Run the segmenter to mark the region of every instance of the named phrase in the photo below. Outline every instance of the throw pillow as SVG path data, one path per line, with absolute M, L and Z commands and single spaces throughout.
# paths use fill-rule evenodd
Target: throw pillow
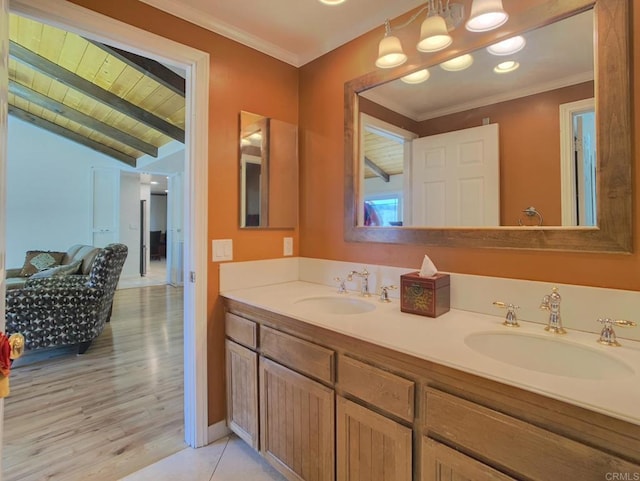
M 77 274 L 81 265 L 82 261 L 81 259 L 73 262 L 69 264 L 61 265 L 40 271 L 32 275 L 31 278 L 44 278 L 62 276 Z
M 27 251 L 24 264 L 20 274 L 21 276 L 28 277 L 40 271 L 56 266 L 60 264 L 66 252 L 46 251 Z

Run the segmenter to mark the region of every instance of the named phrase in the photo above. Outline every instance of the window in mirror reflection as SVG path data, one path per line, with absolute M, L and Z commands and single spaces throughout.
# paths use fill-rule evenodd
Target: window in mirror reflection
M 397 196 L 400 207 L 397 219 L 381 223 L 401 222 L 403 226 L 464 227 L 519 226 L 524 209 L 533 206 L 544 216 L 544 226 L 597 226 L 594 86 L 593 11 L 587 11 L 524 34 L 519 48 L 506 55 L 497 56 L 482 48 L 472 52 L 473 62 L 464 70 L 430 68 L 431 76 L 421 84 L 411 85 L 398 79 L 359 93 L 360 133 L 360 180 L 358 225 L 366 225 L 364 203 L 388 195 Z M 466 133 L 476 133 L 485 128 L 496 129 L 486 137 L 461 139 L 448 156 L 440 145 L 420 149 L 416 147 L 429 138 L 440 141 L 445 134 L 452 137 Z M 460 166 L 456 179 L 442 184 L 437 165 L 450 158 Z M 506 61 L 519 64 L 519 69 L 497 75 L 493 68 Z M 481 178 L 471 170 L 481 163 L 488 168 Z M 452 207 L 444 206 L 445 199 L 452 199 Z M 493 142 L 496 146 L 487 150 L 487 142 Z

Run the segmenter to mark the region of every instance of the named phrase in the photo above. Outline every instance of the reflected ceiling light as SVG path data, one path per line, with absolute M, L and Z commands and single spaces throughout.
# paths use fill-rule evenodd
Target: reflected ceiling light
M 321 3 L 328 5 L 337 5 L 345 2 L 347 0 L 320 0 Z
M 402 81 L 408 84 L 418 84 L 424 82 L 430 77 L 430 73 L 427 69 L 423 69 L 401 77 L 401 81 Z
M 389 20 L 385 20 L 385 35 L 379 44 L 376 66 L 380 68 L 392 68 L 403 64 L 407 59 L 407 55 L 403 52 L 400 40 L 391 33 L 409 25 L 427 10 L 427 17 L 421 25 L 420 36 L 416 47 L 419 52 L 434 52 L 444 49 L 453 42 L 449 32 L 457 27 L 463 21 L 463 8 L 461 4 L 452 3 L 448 0 L 428 0 L 424 7 L 414 14 L 407 22 L 392 29 Z
M 471 13 L 469 18 L 465 25 L 467 30 L 474 32 L 485 32 L 497 28 L 505 23 L 509 17 L 502 5 L 502 0 L 473 0 L 471 8 Z
M 510 55 L 518 52 L 523 49 L 526 44 L 526 40 L 521 36 L 517 36 L 507 39 L 487 47 L 487 51 L 492 54 L 497 56 Z
M 260 141 L 262 140 L 262 136 L 261 132 L 254 132 L 248 136 L 248 139 L 252 141 Z
M 519 66 L 519 63 L 515 61 L 507 61 L 499 64 L 494 68 L 494 72 L 499 74 L 512 72 L 516 70 Z
M 241 147 L 245 147 L 246 146 L 251 145 L 251 141 L 246 138 L 241 138 L 241 143 L 240 141 Z
M 472 65 L 474 60 L 470 54 L 464 54 L 464 55 L 457 57 L 447 61 L 441 63 L 440 66 L 443 69 L 447 71 L 460 71 L 464 70 Z

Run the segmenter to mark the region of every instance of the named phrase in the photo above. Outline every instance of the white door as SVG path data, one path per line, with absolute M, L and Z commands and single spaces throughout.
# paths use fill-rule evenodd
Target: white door
M 182 286 L 184 282 L 183 270 L 184 256 L 183 257 L 184 242 L 183 225 L 184 219 L 183 215 L 184 181 L 184 177 L 182 173 L 177 173 L 168 178 L 167 211 L 167 255 L 168 283 L 174 286 Z
M 8 88 L 8 50 L 9 46 L 8 37 L 8 4 L 6 0 L 0 0 L 0 211 L 0 299 L 4 300 L 5 292 L 5 272 L 6 268 L 5 263 L 6 252 L 5 241 L 5 221 L 6 217 L 5 213 L 6 205 L 4 201 L 5 197 L 6 161 L 6 149 L 8 136 L 7 132 Z M 4 401 L 0 399 L 0 480 L 2 476 L 2 450 L 4 407 Z M 5 322 L 5 310 L 4 301 L 0 301 L 0 331 L 4 332 Z
M 92 197 L 93 201 L 92 216 L 93 245 L 99 247 L 103 247 L 111 243 L 118 242 L 118 238 L 120 193 L 120 174 L 118 170 L 110 169 L 94 168 L 92 171 Z
M 413 225 L 434 227 L 451 226 L 498 226 L 500 221 L 499 208 L 499 148 L 498 141 L 499 131 L 497 123 L 488 125 L 420 138 L 413 141 L 411 178 L 412 190 L 412 211 Z
M 574 114 L 574 126 L 576 169 L 577 211 L 578 225 L 583 226 L 596 226 L 596 172 L 595 131 L 595 116 L 593 111 Z

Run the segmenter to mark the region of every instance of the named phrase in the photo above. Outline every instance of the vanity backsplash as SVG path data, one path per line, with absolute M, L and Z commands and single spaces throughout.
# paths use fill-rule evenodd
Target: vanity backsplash
M 546 325 L 549 316 L 548 312 L 540 309 L 543 298 L 556 286 L 562 299 L 560 313 L 564 327 L 569 331 L 576 330 L 599 334 L 602 328 L 598 318 L 625 319 L 640 322 L 640 292 L 533 281 L 452 273 L 450 271 L 450 307 L 454 309 L 481 313 L 502 317 L 506 312 L 494 306 L 493 302 L 498 301 L 519 306 L 517 313 L 518 319 Z M 416 270 L 415 268 L 403 268 L 299 257 L 220 264 L 220 292 L 294 281 L 301 281 L 336 287 L 336 293 L 343 280 L 349 296 L 359 297 L 362 279 L 354 276 L 352 281 L 345 280 L 350 272 L 365 267 L 369 273 L 369 289 L 373 295 L 379 295 L 381 286 L 400 285 L 400 276 Z M 617 338 L 640 340 L 640 328 L 625 328 L 616 328 Z M 399 289 L 390 289 L 388 295 L 400 310 Z

